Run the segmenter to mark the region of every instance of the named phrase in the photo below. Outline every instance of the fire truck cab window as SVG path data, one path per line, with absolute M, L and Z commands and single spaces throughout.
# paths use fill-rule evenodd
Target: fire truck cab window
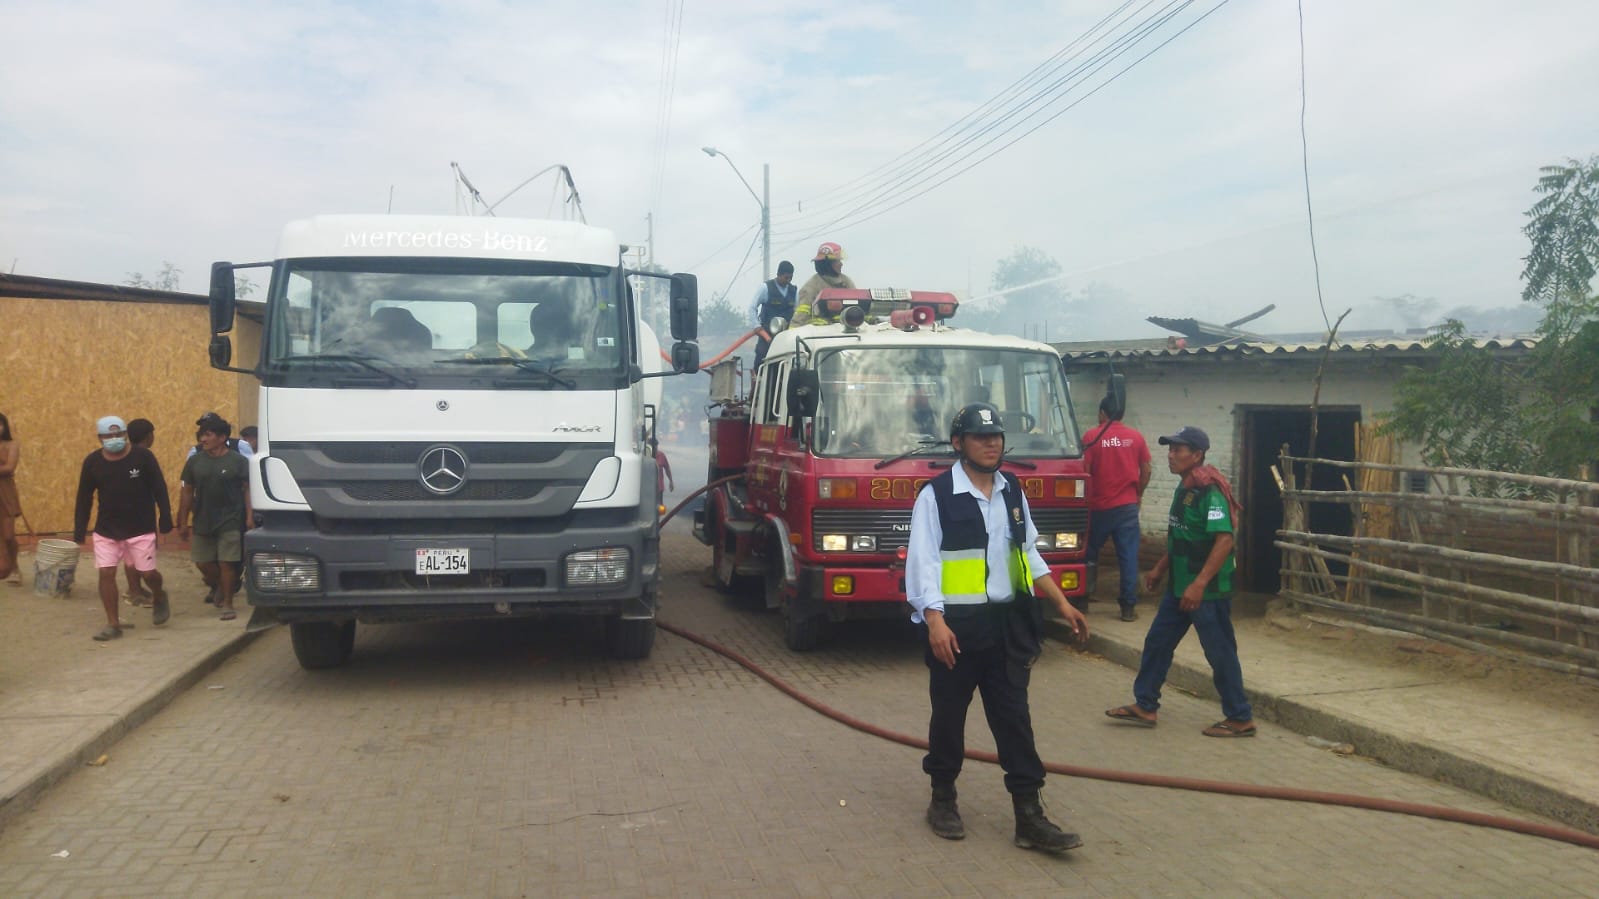
M 1070 456 L 1080 455 L 1077 426 L 1072 416 L 1065 383 L 1055 356 L 1034 351 L 997 348 L 900 349 L 876 347 L 839 349 L 819 354 L 820 399 L 815 425 L 814 450 L 821 455 L 867 457 L 895 455 L 928 442 L 947 440 L 949 423 L 962 405 L 978 400 L 998 406 L 1006 424 L 1011 455 Z

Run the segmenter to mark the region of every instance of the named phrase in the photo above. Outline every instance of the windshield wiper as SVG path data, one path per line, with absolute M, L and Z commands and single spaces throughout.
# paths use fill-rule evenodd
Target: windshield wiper
M 1001 464 L 1009 464 L 1028 469 L 1037 469 L 1038 466 L 1034 463 L 1020 459 L 1010 458 L 1009 454 L 1011 450 L 1007 448 L 1002 455 Z
M 543 376 L 566 389 L 575 389 L 576 382 L 560 374 L 561 368 L 534 360 L 497 356 L 474 358 L 462 358 L 439 360 L 440 364 L 461 364 L 472 365 L 507 364 L 515 366 L 519 372 L 526 372 Z
M 326 353 L 318 354 L 287 356 L 275 361 L 282 364 L 305 361 L 314 362 L 350 362 L 387 378 L 392 382 L 410 388 L 416 387 L 415 381 L 400 375 L 376 363 L 381 358 L 366 354 L 346 353 Z
M 931 440 L 933 441 L 922 441 L 915 447 L 894 457 L 875 463 L 874 469 L 879 470 L 911 456 L 936 447 L 949 447 L 949 443 L 945 441 Z

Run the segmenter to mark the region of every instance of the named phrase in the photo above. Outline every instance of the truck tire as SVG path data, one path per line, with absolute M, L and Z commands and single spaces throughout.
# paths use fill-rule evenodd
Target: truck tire
M 352 652 L 356 626 L 355 619 L 337 622 L 299 622 L 290 624 L 291 641 L 297 660 L 303 669 L 312 670 L 339 667 L 347 662 Z
M 785 645 L 792 651 L 807 652 L 817 648 L 821 642 L 826 621 L 823 615 L 795 615 L 791 605 L 785 604 L 783 608 L 784 632 Z
M 775 553 L 779 551 L 776 541 L 771 544 L 764 582 L 767 607 L 781 607 L 784 626 L 784 643 L 791 651 L 806 652 L 815 649 L 821 642 L 825 625 L 825 616 L 818 614 L 801 614 L 796 612 L 793 605 L 785 601 L 782 592 L 783 583 L 782 568 Z
M 606 646 L 608 654 L 613 658 L 627 660 L 645 659 L 650 655 L 656 633 L 656 622 L 654 618 L 644 619 L 629 619 L 618 617 L 613 617 L 606 620 Z

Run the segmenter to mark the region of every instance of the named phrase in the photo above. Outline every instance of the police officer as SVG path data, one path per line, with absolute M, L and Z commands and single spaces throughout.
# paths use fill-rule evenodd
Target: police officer
M 1042 613 L 1038 595 L 1046 596 L 1080 641 L 1086 639 L 1089 627 L 1081 613 L 1069 604 L 1034 545 L 1038 535 L 1016 476 L 999 470 L 1004 449 L 1004 430 L 997 408 L 980 401 L 963 407 L 952 422 L 950 439 L 960 463 L 929 481 L 919 494 L 913 510 L 906 571 L 907 596 L 915 610 L 911 620 L 927 625 L 931 707 L 929 750 L 922 765 L 932 782 L 932 801 L 925 817 L 937 836 L 961 840 L 965 833 L 957 808 L 955 783 L 963 762 L 966 714 L 975 688 L 980 694 L 1016 813 L 1015 845 L 1055 853 L 1081 846 L 1080 838 L 1057 827 L 1045 816 L 1039 796 L 1046 773 L 1035 746 L 1027 695 L 1030 667 L 1041 652 Z
M 786 322 L 793 321 L 796 305 L 797 286 L 793 284 L 794 265 L 785 259 L 778 264 L 776 277 L 764 282 L 751 304 L 750 310 L 756 329 L 767 329 L 772 319 L 779 317 Z M 759 337 L 755 355 L 755 365 L 759 365 L 769 349 L 770 337 Z

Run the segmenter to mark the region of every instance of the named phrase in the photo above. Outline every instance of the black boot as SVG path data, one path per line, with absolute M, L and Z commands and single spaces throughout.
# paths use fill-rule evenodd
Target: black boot
M 963 824 L 958 811 L 956 790 L 953 783 L 945 784 L 934 783 L 932 794 L 932 800 L 927 810 L 926 819 L 934 833 L 939 837 L 952 840 L 964 840 L 965 833 Z
M 1025 849 L 1035 849 L 1052 853 L 1059 853 L 1082 846 L 1082 841 L 1077 834 L 1063 831 L 1045 817 L 1039 792 L 1013 794 L 1013 804 L 1016 818 L 1015 845 Z

